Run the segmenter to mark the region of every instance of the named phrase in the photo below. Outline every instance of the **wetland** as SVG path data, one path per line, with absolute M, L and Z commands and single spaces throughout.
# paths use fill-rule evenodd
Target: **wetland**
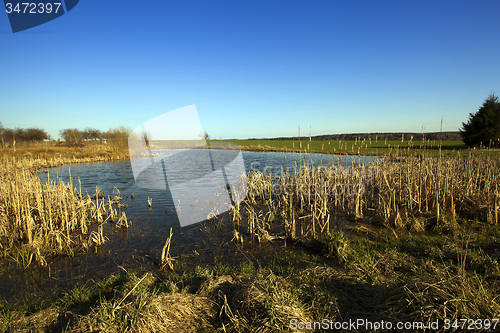
M 61 163 L 60 167 L 35 157 L 3 157 L 2 194 L 2 258 L 0 284 L 3 329 L 8 330 L 28 329 L 54 331 L 133 331 L 176 330 L 276 331 L 291 330 L 291 322 L 314 322 L 326 318 L 334 320 L 362 318 L 373 320 L 408 320 L 424 322 L 474 316 L 498 317 L 498 258 L 500 253 L 498 223 L 498 189 L 499 161 L 485 154 L 475 155 L 458 152 L 444 158 L 422 158 L 403 151 L 396 151 L 397 159 L 354 155 L 244 152 L 245 178 L 249 188 L 245 198 L 228 211 L 187 227 L 180 228 L 174 200 L 168 189 L 144 189 L 136 186 L 129 160 L 79 164 Z M 173 266 L 161 266 L 166 257 Z M 181 317 L 185 318 L 187 325 L 182 330 Z

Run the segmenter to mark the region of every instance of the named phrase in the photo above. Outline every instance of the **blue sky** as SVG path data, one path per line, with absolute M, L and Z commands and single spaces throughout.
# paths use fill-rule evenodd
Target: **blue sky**
M 312 128 L 312 135 L 335 133 L 421 131 L 438 131 L 443 116 L 443 130 L 458 130 L 470 112 L 475 112 L 492 91 L 500 95 L 500 1 L 426 1 L 244 0 L 238 1 L 82 0 L 73 10 L 57 19 L 37 27 L 13 34 L 6 14 L 0 14 L 0 120 L 5 128 L 40 127 L 57 139 L 59 129 L 92 127 L 104 130 L 121 125 L 133 128 L 158 115 L 192 104 L 196 105 L 202 126 L 213 138 L 237 138 L 295 136 L 299 125 L 306 136 Z

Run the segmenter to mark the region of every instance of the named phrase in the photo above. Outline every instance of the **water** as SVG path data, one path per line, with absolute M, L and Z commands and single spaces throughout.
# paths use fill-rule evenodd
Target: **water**
M 41 174 L 40 178 L 44 181 L 48 178 L 55 181 L 58 177 L 68 183 L 70 170 L 74 185 L 78 190 L 78 176 L 80 180 L 82 192 L 93 196 L 96 191 L 96 186 L 100 187 L 105 196 L 113 196 L 114 187 L 119 189 L 122 197 L 128 197 L 123 203 L 130 206 L 126 211 L 127 217 L 133 221 L 142 221 L 146 215 L 150 219 L 162 221 L 157 223 L 147 222 L 152 227 L 159 225 L 170 227 L 176 227 L 180 224 L 176 212 L 177 199 L 197 195 L 198 201 L 213 199 L 213 191 L 216 186 L 225 185 L 225 181 L 221 183 L 206 181 L 205 175 L 214 171 L 201 162 L 206 151 L 194 151 L 189 157 L 190 163 L 178 163 L 179 167 L 171 168 L 164 176 L 161 164 L 144 172 L 148 176 L 136 175 L 142 187 L 137 186 L 130 161 L 125 161 L 64 166 L 47 170 L 49 174 Z M 348 167 L 354 162 L 368 163 L 374 161 L 374 157 L 341 156 L 321 154 L 242 152 L 244 168 L 236 170 L 247 173 L 254 171 L 276 174 L 288 172 L 292 174 L 303 165 L 316 166 L 342 165 Z M 193 217 L 194 221 L 204 220 L 211 211 L 196 207 L 201 213 Z M 193 200 L 181 200 L 181 211 L 187 212 Z M 170 158 L 171 151 L 165 151 L 165 155 L 161 155 L 155 158 L 157 161 L 164 158 Z M 148 205 L 148 197 L 153 199 L 152 211 Z M 193 184 L 193 178 L 202 180 Z M 193 187 L 198 191 L 191 193 Z M 134 199 L 129 196 L 134 193 Z M 168 182 L 163 179 L 168 177 Z M 229 173 L 226 166 L 226 173 Z M 231 203 L 228 198 L 230 208 Z
M 26 299 L 46 298 L 48 293 L 56 296 L 70 286 L 88 283 L 89 279 L 96 281 L 107 276 L 129 270 L 156 269 L 163 245 L 172 227 L 174 235 L 171 246 L 172 257 L 185 256 L 193 257 L 189 261 L 191 266 L 202 265 L 216 256 L 229 265 L 245 259 L 244 253 L 234 247 L 231 242 L 232 235 L 229 225 L 216 228 L 209 225 L 205 221 L 181 228 L 177 214 L 173 193 L 164 182 L 155 189 L 147 189 L 137 186 L 130 161 L 120 161 L 103 163 L 81 164 L 53 168 L 41 173 L 39 177 L 43 181 L 60 178 L 67 183 L 70 179 L 70 170 L 74 186 L 79 189 L 78 178 L 81 183 L 81 191 L 92 196 L 96 193 L 96 186 L 100 187 L 106 196 L 112 196 L 115 188 L 119 189 L 123 198 L 122 204 L 129 206 L 125 210 L 128 219 L 132 224 L 129 229 L 116 229 L 112 223 L 105 224 L 105 234 L 110 240 L 98 248 L 91 247 L 88 254 L 80 253 L 74 257 L 68 256 L 47 257 L 47 267 L 40 267 L 34 262 L 26 269 L 18 268 L 14 262 L 5 260 L 0 265 L 0 296 L 5 300 L 21 302 Z M 338 156 L 318 154 L 243 152 L 244 172 L 248 174 L 252 170 L 276 174 L 282 172 L 292 172 L 304 164 L 316 166 L 337 165 L 349 166 L 354 162 L 372 162 L 374 157 Z M 173 183 L 187 189 L 192 178 L 187 171 L 178 175 L 187 178 Z M 208 192 L 213 192 L 212 184 L 206 184 Z M 173 173 L 169 173 L 168 183 L 171 184 Z M 152 207 L 148 206 L 148 197 L 152 199 Z M 265 251 L 265 245 L 256 251 Z M 259 255 L 254 251 L 253 256 Z

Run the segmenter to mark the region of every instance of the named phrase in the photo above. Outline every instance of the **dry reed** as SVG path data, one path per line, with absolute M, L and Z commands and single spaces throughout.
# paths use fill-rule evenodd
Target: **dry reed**
M 160 269 L 164 269 L 168 267 L 169 269 L 173 271 L 174 269 L 173 263 L 174 259 L 175 258 L 172 258 L 170 254 L 170 250 L 171 240 L 173 235 L 172 228 L 170 228 L 170 234 L 166 241 L 162 250 L 160 266 Z
M 310 167 L 305 162 L 292 174 L 280 173 L 275 175 L 252 171 L 248 176 L 248 195 L 241 205 L 244 209 L 238 207 L 231 212 L 237 232 L 241 221 L 245 221 L 246 230 L 251 240 L 270 239 L 269 231 L 275 221 L 279 222 L 287 239 L 317 239 L 329 232 L 332 224 L 338 217 L 345 217 L 356 220 L 368 220 L 375 224 L 396 228 L 404 228 L 414 231 L 420 231 L 432 229 L 442 233 L 451 230 L 457 221 L 477 220 L 491 224 L 498 224 L 500 169 L 500 160 L 484 156 L 461 156 L 459 152 L 454 157 L 428 159 L 412 156 L 398 157 L 401 148 L 395 148 L 396 156 L 380 159 L 376 162 L 368 164 L 356 163 L 346 167 L 341 155 L 337 158 L 339 167 L 328 166 Z M 243 241 L 236 237 L 239 243 Z
M 63 252 L 74 254 L 73 248 L 75 244 L 80 243 L 85 249 L 89 244 L 102 245 L 106 239 L 103 233 L 103 224 L 116 219 L 117 213 L 109 201 L 106 203 L 101 190 L 96 187 L 96 194 L 92 198 L 87 194 L 82 193 L 80 183 L 79 190 L 75 189 L 71 176 L 69 182 L 65 183 L 62 179 L 50 180 L 47 174 L 47 182 L 42 182 L 36 174 L 37 170 L 58 165 L 67 161 L 58 159 L 54 160 L 33 159 L 29 158 L 19 159 L 12 157 L 4 157 L 0 161 L 0 248 L 4 249 L 5 256 L 22 248 L 28 248 L 27 255 L 32 256 L 34 254 L 38 262 L 43 265 L 45 261 L 44 256 Z M 90 231 L 89 226 L 94 223 L 98 224 L 97 231 Z M 80 242 L 77 233 L 87 235 L 87 239 Z M 128 226 L 124 213 L 122 213 L 121 224 Z

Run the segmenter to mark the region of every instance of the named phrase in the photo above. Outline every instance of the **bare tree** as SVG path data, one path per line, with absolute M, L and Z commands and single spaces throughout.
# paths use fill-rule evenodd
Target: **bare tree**
M 200 132 L 198 136 L 202 139 L 200 140 L 206 140 L 204 141 L 210 140 L 210 136 L 205 130 L 204 132 Z
M 60 134 L 63 139 L 66 143 L 67 145 L 71 146 L 78 145 L 82 145 L 82 141 L 84 137 L 83 132 L 82 132 L 77 129 L 64 129 L 59 131 Z
M 128 138 L 130 134 L 132 131 L 132 129 L 124 126 L 121 126 L 111 129 L 110 128 L 106 134 L 106 137 L 110 144 L 114 147 L 119 149 L 128 147 Z

